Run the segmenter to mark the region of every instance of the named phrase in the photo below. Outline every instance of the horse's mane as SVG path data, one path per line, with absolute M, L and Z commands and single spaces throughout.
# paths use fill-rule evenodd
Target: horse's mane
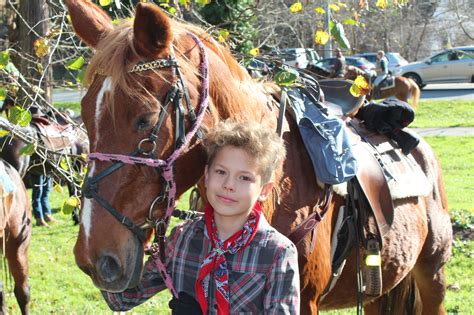
M 135 51 L 133 43 L 133 22 L 129 21 L 122 21 L 110 32 L 106 34 L 100 41 L 87 69 L 85 80 L 86 84 L 90 84 L 96 75 L 107 76 L 112 78 L 112 90 L 118 88 L 122 90 L 124 94 L 128 95 L 145 103 L 153 96 L 133 77 L 138 73 L 132 74 L 129 72 L 134 65 L 131 60 L 140 60 L 139 54 Z M 234 78 L 242 82 L 248 75 L 243 67 L 241 67 L 233 57 L 229 50 L 216 42 L 212 37 L 199 27 L 193 25 L 171 20 L 171 27 L 174 36 L 173 43 L 179 59 L 179 64 L 182 69 L 198 75 L 197 70 L 184 56 L 179 46 L 178 39 L 188 32 L 192 32 L 200 38 L 206 47 L 212 50 L 228 67 Z M 167 80 L 161 76 L 162 80 Z

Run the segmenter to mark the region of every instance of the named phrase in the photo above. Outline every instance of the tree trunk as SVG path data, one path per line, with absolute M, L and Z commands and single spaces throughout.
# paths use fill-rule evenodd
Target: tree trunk
M 50 28 L 49 11 L 49 7 L 46 0 L 23 1 L 19 1 L 19 12 L 22 18 L 18 19 L 18 49 L 21 55 L 18 66 L 21 73 L 29 81 L 31 85 L 39 87 L 45 92 L 42 96 L 48 103 L 52 104 L 52 90 L 51 86 L 52 78 L 52 70 L 50 65 L 48 65 L 48 56 L 39 59 L 35 54 L 34 47 L 34 42 L 39 38 L 44 38 Z M 31 92 L 37 103 L 41 106 L 40 98 L 34 97 L 33 90 Z M 31 99 L 26 105 L 30 105 Z M 39 68 L 44 69 L 45 73 L 41 70 Z

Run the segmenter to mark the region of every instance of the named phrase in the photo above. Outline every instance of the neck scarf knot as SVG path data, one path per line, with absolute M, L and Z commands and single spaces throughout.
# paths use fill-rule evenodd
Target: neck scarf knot
M 208 308 L 208 302 L 210 277 L 212 273 L 215 286 L 215 293 L 217 305 L 217 311 L 219 315 L 223 314 L 226 315 L 230 313 L 228 270 L 225 254 L 228 253 L 233 255 L 244 249 L 249 244 L 256 234 L 261 212 L 261 208 L 258 202 L 257 202 L 248 217 L 246 222 L 241 230 L 237 232 L 225 241 L 221 241 L 218 236 L 214 218 L 214 210 L 209 204 L 205 207 L 204 211 L 206 230 L 211 242 L 212 248 L 205 258 L 201 266 L 195 286 L 197 298 L 203 312 L 203 314 L 207 314 Z

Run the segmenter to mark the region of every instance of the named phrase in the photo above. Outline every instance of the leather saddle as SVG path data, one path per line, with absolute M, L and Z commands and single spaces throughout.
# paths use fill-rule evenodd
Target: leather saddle
M 374 154 L 371 144 L 364 141 L 368 138 L 363 139 L 355 129 L 347 127 L 347 129 L 351 139 L 353 152 L 358 164 L 357 179 L 363 191 L 372 210 L 378 226 L 381 238 L 388 232 L 393 221 L 393 215 L 394 209 L 390 192 L 383 170 Z M 319 81 L 320 86 L 323 91 L 325 98 L 324 104 L 328 107 L 331 112 L 345 121 L 347 126 L 364 102 L 366 96 L 354 97 L 350 92 L 350 88 L 354 82 L 347 80 L 337 80 L 333 79 Z M 389 146 L 388 138 L 382 135 L 374 135 L 375 139 L 381 143 L 385 143 Z M 366 129 L 362 124 L 358 124 L 359 128 Z
M 350 88 L 353 83 L 353 81 L 337 79 L 328 79 L 326 80 L 320 80 L 319 85 L 324 94 L 324 103 L 335 115 L 340 116 L 353 117 L 357 112 L 364 102 L 366 96 L 354 97 L 350 92 Z
M 70 149 L 72 146 L 72 142 L 66 131 L 69 126 L 64 126 L 57 123 L 52 122 L 46 118 L 42 117 L 34 117 L 31 122 L 32 126 L 33 126 L 37 129 L 39 138 L 48 149 L 52 151 L 57 151 L 65 149 Z

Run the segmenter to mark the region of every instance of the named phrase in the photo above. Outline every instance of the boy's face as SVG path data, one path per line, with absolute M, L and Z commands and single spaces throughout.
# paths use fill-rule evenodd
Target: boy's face
M 272 188 L 272 183 L 262 183 L 262 179 L 258 171 L 257 161 L 243 149 L 232 146 L 225 146 L 218 151 L 211 165 L 206 166 L 205 173 L 206 194 L 208 199 L 214 210 L 214 215 L 219 216 L 223 219 L 234 219 L 238 222 L 247 217 L 257 200 L 264 200 Z

